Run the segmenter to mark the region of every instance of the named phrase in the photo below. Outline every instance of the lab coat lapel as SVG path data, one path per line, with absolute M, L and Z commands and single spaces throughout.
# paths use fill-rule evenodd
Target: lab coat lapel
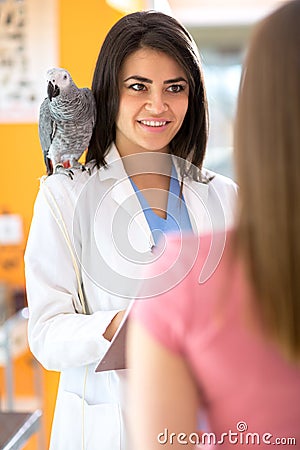
M 207 228 L 208 215 L 207 210 L 209 190 L 209 184 L 194 180 L 189 177 L 185 177 L 183 181 L 183 195 L 186 205 L 190 219 L 193 231 L 196 234 L 200 234 L 199 233 Z M 179 182 L 181 184 L 181 178 L 179 166 L 179 158 L 175 157 L 173 160 Z
M 124 227 L 127 227 L 128 231 L 128 237 L 137 251 L 144 252 L 151 250 L 154 244 L 154 242 L 150 228 L 143 212 L 141 206 L 130 181 L 115 145 L 112 145 L 107 158 L 107 167 L 100 170 L 99 175 L 101 180 L 113 179 L 115 180 L 111 188 L 111 198 L 116 202 L 116 214 L 119 207 L 123 208 L 128 214 L 124 216 L 127 223 L 124 223 Z
M 207 229 L 208 215 L 208 203 L 209 185 L 204 183 L 192 180 L 189 178 L 184 179 L 183 194 L 188 211 L 194 233 L 197 234 Z

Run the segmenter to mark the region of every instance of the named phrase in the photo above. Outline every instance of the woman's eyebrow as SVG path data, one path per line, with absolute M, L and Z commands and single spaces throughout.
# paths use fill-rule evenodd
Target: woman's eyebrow
M 153 80 L 137 75 L 132 75 L 125 79 L 124 82 L 126 82 L 130 80 L 130 79 L 151 84 L 153 83 Z M 188 83 L 188 81 L 183 77 L 177 77 L 177 78 L 166 80 L 162 83 L 167 84 L 176 83 L 182 81 Z
M 180 82 L 182 81 L 188 83 L 188 81 L 183 77 L 176 77 L 178 78 L 171 79 L 164 81 L 164 84 L 168 84 Z
M 126 82 L 130 80 L 131 79 L 142 82 L 151 83 L 153 83 L 153 81 L 147 78 L 137 75 L 134 75 L 130 76 L 123 81 Z

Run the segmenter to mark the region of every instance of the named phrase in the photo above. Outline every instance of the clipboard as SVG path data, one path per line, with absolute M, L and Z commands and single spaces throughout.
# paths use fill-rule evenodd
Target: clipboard
M 128 317 L 133 304 L 133 301 L 127 309 L 121 322 L 119 327 L 116 332 L 107 351 L 99 362 L 94 372 L 99 372 L 111 370 L 118 370 L 127 368 L 126 355 L 126 341 L 128 322 Z

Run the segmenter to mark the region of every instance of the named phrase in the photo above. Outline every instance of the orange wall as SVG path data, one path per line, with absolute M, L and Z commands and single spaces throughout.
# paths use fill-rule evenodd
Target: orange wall
M 6 281 L 14 285 L 24 287 L 23 253 L 32 215 L 34 201 L 38 190 L 39 183 L 38 178 L 44 174 L 44 165 L 38 137 L 38 127 L 36 122 L 31 124 L 0 124 L 0 153 L 1 157 L 0 170 L 0 213 L 6 212 L 21 214 L 24 224 L 24 243 L 18 247 L 0 248 L 0 281 Z M 59 65 L 66 68 L 71 72 L 75 82 L 80 86 L 90 86 L 94 68 L 99 49 L 104 37 L 111 26 L 120 18 L 122 14 L 108 6 L 104 0 L 88 0 L 84 1 L 64 0 L 58 0 L 59 27 L 58 31 L 59 53 Z M 47 441 L 49 435 L 58 379 L 58 373 L 43 371 L 45 396 L 44 401 L 44 417 Z M 18 262 L 9 269 L 3 268 L 3 260 L 13 259 Z M 36 448 L 33 438 L 26 448 L 31 449 Z M 28 374 L 23 373 L 20 382 L 24 381 L 24 376 L 33 376 L 28 368 Z

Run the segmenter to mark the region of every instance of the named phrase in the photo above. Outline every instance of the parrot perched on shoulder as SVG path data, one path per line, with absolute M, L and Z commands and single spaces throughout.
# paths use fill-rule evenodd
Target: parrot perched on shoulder
M 72 168 L 81 167 L 84 171 L 85 167 L 79 163 L 79 159 L 88 146 L 91 138 L 96 119 L 96 105 L 93 93 L 89 88 L 78 88 L 74 82 L 69 72 L 62 68 L 53 68 L 47 71 L 47 96 L 42 103 L 40 107 L 39 118 L 39 136 L 48 175 L 55 173 L 63 173 L 73 178 Z

